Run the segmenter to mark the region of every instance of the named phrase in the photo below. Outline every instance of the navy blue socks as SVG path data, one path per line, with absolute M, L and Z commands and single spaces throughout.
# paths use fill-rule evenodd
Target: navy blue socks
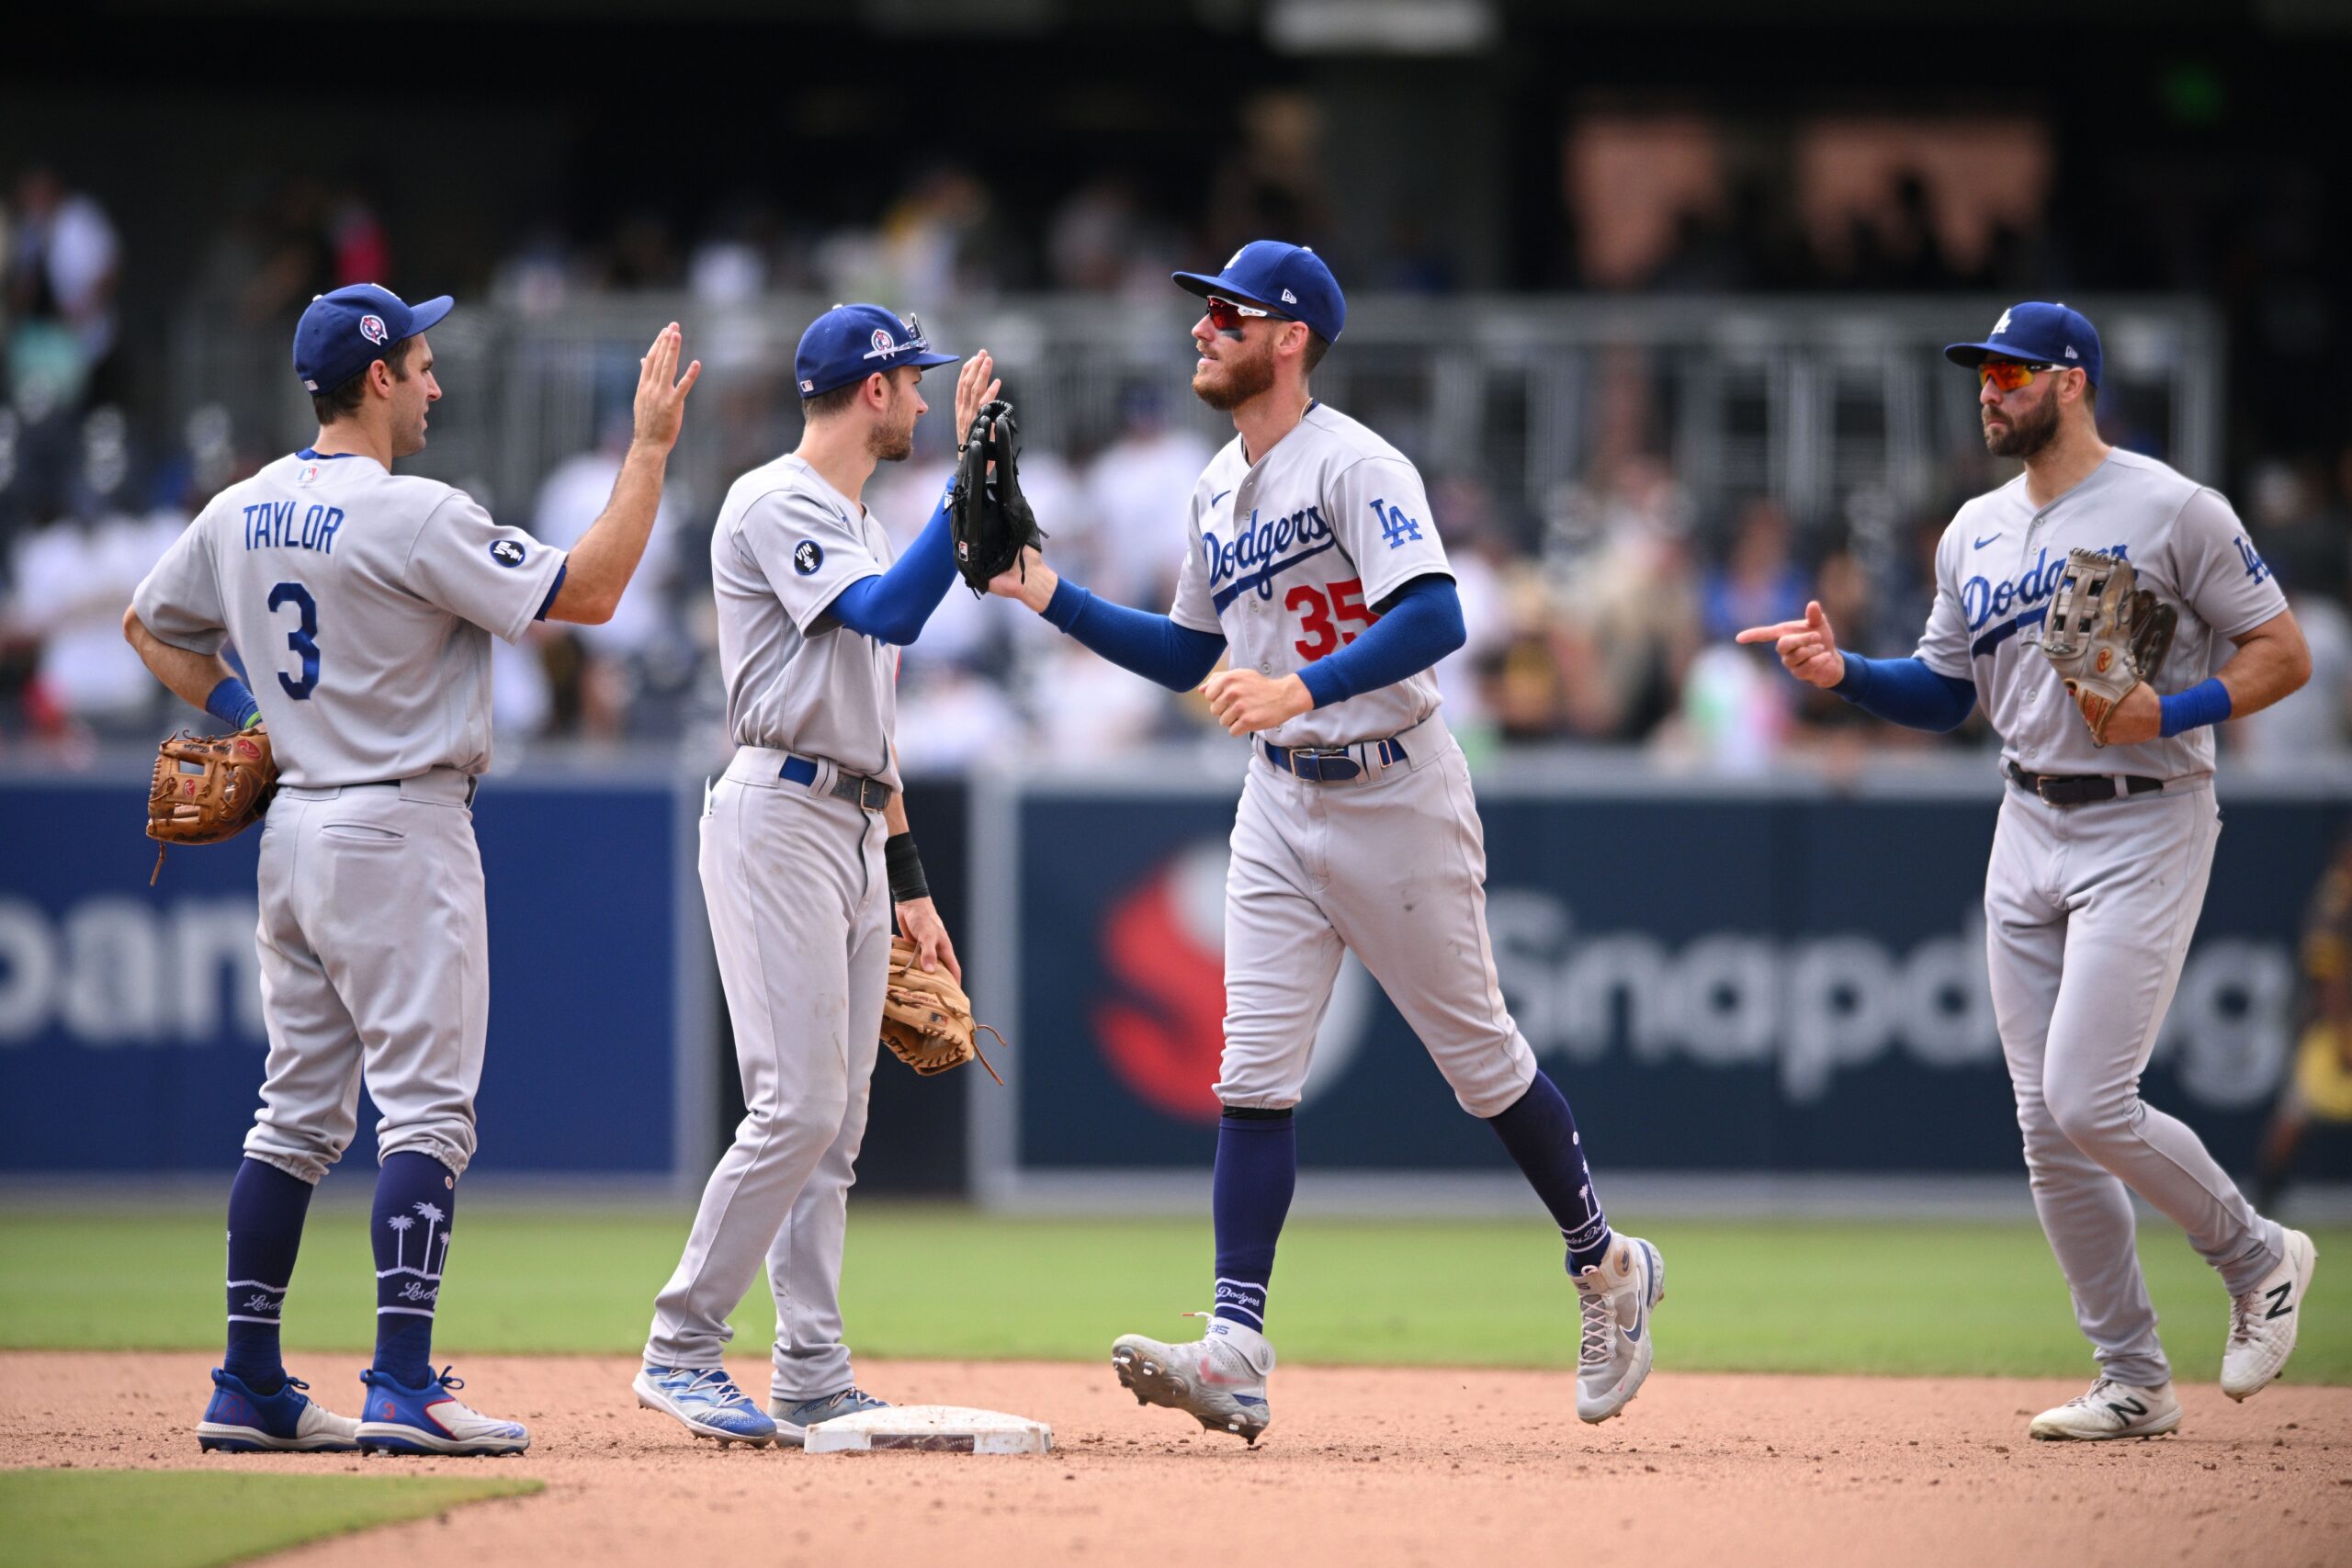
M 1572 1274 L 1602 1259 L 1613 1236 L 1594 1192 L 1572 1111 L 1563 1094 L 1546 1075 L 1538 1071 L 1524 1096 L 1488 1122 L 1556 1221 L 1568 1249 L 1567 1267 Z
M 1292 1111 L 1227 1108 L 1220 1122 L 1212 1191 L 1216 1274 L 1214 1315 L 1263 1332 L 1267 1296 L 1277 1241 L 1296 1186 L 1295 1125 Z
M 227 1274 L 227 1341 L 223 1369 L 260 1395 L 273 1394 L 284 1386 L 285 1374 L 280 1357 L 280 1322 L 313 1186 L 258 1160 L 245 1158 L 233 1179 L 228 1211 Z
M 437 1158 L 412 1150 L 385 1156 L 379 1171 L 370 1224 L 377 1274 L 377 1334 L 374 1371 L 411 1388 L 429 1382 L 432 1329 L 454 1212 L 454 1176 Z

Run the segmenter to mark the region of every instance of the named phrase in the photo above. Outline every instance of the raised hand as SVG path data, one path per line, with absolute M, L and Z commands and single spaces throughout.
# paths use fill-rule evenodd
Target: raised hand
M 1836 646 L 1833 631 L 1818 601 L 1810 601 L 1804 619 L 1744 629 L 1736 635 L 1740 645 L 1772 641 L 1785 667 L 1799 680 L 1822 688 L 1835 687 L 1845 674 L 1844 658 Z
M 993 360 L 989 352 L 982 348 L 967 360 L 959 373 L 956 400 L 956 439 L 959 446 L 967 439 L 973 421 L 985 404 L 997 399 L 1001 389 L 1001 380 L 993 377 Z
M 657 447 L 665 454 L 673 446 L 682 429 L 685 398 L 701 373 L 699 359 L 689 364 L 682 378 L 675 378 L 682 347 L 682 333 L 674 321 L 660 333 L 640 363 L 640 378 L 634 402 L 634 433 L 636 441 Z

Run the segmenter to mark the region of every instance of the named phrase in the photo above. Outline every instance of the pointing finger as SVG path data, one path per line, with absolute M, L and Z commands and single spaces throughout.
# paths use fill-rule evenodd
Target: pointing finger
M 1736 642 L 1742 645 L 1774 640 L 1808 629 L 1808 623 L 1804 621 L 1789 621 L 1764 626 L 1752 627 L 1742 630 L 1736 635 Z

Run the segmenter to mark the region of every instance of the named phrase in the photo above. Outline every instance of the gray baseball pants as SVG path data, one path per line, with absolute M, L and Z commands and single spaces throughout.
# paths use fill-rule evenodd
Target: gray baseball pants
M 405 1150 L 425 1154 L 462 1176 L 476 1148 L 475 1098 L 482 1069 L 488 1019 L 488 936 L 483 874 L 469 810 L 470 780 L 445 767 L 395 784 L 280 789 L 266 818 L 257 875 L 260 919 L 255 935 L 268 1050 L 261 1107 L 243 1144 L 246 1155 L 315 1185 L 352 1140 L 362 1077 L 380 1113 L 377 1133 L 379 1156 Z
M 2233 1294 L 2251 1289 L 2281 1258 L 2279 1228 L 2256 1214 L 2188 1125 L 2143 1100 L 2138 1084 L 2174 994 L 2202 902 L 2221 824 L 2210 779 L 2177 783 L 2160 794 L 2061 808 L 2011 786 L 1999 814 L 1986 896 L 1990 982 L 2038 1215 L 2071 1290 L 2078 1322 L 2106 1375 L 2131 1385 L 2155 1386 L 2171 1379 L 2136 1250 L 2133 1191 L 2180 1226 Z
M 836 774 L 828 763 L 807 787 L 778 777 L 783 753 L 746 747 L 711 790 L 702 825 L 699 866 L 748 1111 L 707 1183 L 680 1264 L 660 1293 L 644 1359 L 651 1366 L 718 1367 L 733 1332 L 727 1320 L 766 1262 L 777 1315 L 771 1393 L 791 1404 L 835 1393 L 854 1383 L 838 1302 L 848 1194 L 866 1119 L 888 960 L 891 913 L 882 860 L 885 818 L 827 795 Z

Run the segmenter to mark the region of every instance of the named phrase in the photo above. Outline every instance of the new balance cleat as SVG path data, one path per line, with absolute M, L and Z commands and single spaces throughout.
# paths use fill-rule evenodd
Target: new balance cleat
M 2222 1392 L 2240 1402 L 2261 1391 L 2282 1371 L 2295 1346 L 2304 1303 L 2315 1269 L 2316 1251 L 2308 1235 L 2282 1228 L 2282 1259 L 2253 1290 L 2233 1298 L 2221 1378 Z
M 2174 1432 L 2180 1425 L 2184 1415 L 2170 1383 L 2153 1388 L 2139 1388 L 2101 1377 L 2083 1394 L 2032 1418 L 2028 1435 L 2034 1439 L 2091 1441 L 2152 1438 Z

